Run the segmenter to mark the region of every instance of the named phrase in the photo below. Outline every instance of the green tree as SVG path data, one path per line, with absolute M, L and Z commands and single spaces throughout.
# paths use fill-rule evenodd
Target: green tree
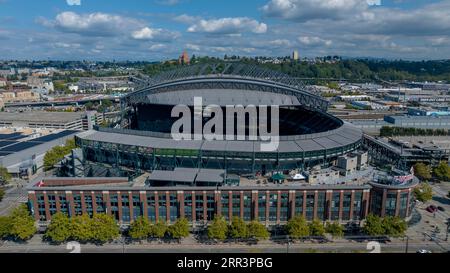
M 180 240 L 178 239 L 184 238 L 189 236 L 189 223 L 187 219 L 185 218 L 180 218 L 172 225 L 171 225 L 167 228 L 167 232 L 170 237 L 176 239 Z
M 50 223 L 46 230 L 45 237 L 56 243 L 61 243 L 66 241 L 71 237 L 71 233 L 70 220 L 66 214 L 62 213 L 57 213 L 53 215 Z
M 34 218 L 30 214 L 26 206 L 27 205 L 21 205 L 12 212 L 11 217 L 11 223 L 10 234 L 13 238 L 24 241 L 29 239 L 35 234 L 37 230 L 35 224 Z
M 239 217 L 236 216 L 232 218 L 231 225 L 229 226 L 228 233 L 231 238 L 236 239 L 242 239 L 247 238 L 248 233 L 247 226 L 243 220 Z
M 12 177 L 11 175 L 5 167 L 1 166 L 0 167 L 0 185 L 4 185 L 9 183 Z
M 311 237 L 312 236 L 323 236 L 325 233 L 325 229 L 322 223 L 322 222 L 317 219 L 314 219 L 309 225 L 309 229 Z
M 93 110 L 94 108 L 94 104 L 91 102 L 89 102 L 85 104 L 85 108 L 88 110 Z
M 383 218 L 382 223 L 386 236 L 387 235 L 393 236 L 395 237 L 404 236 L 405 233 L 407 229 L 407 225 L 405 221 L 399 217 L 390 216 Z
M 447 162 L 442 161 L 433 171 L 437 178 L 444 181 L 450 181 L 450 167 Z
M 11 217 L 5 216 L 0 216 L 0 239 L 7 237 L 10 235 L 11 229 L 12 220 Z
M 68 155 L 71 151 L 72 149 L 76 148 L 75 140 L 73 139 L 67 139 L 65 145 L 63 146 L 58 146 L 54 147 L 48 151 L 46 153 L 44 157 L 44 168 L 45 170 L 49 170 L 53 168 L 55 164 L 56 164 L 64 158 L 64 156 Z
M 429 166 L 423 163 L 416 163 L 414 166 L 414 173 L 419 179 L 423 180 L 427 180 L 431 179 L 431 171 Z
M 0 202 L 1 202 L 5 194 L 5 193 L 4 189 L 0 188 Z
M 213 239 L 221 240 L 225 240 L 227 236 L 228 225 L 224 217 L 216 215 L 211 223 L 208 227 L 207 230 L 208 238 Z
M 289 220 L 286 226 L 286 230 L 290 237 L 297 239 L 300 238 L 309 236 L 310 232 L 309 227 L 306 220 L 303 216 L 296 216 Z
M 87 242 L 93 238 L 93 234 L 91 226 L 92 224 L 92 219 L 88 216 L 90 215 L 83 214 L 83 215 L 72 217 L 70 220 L 71 238 L 77 241 L 82 242 Z
M 151 231 L 151 227 L 150 222 L 149 222 L 147 217 L 140 216 L 142 217 L 139 217 L 131 223 L 129 231 L 129 236 L 133 239 L 137 240 L 146 239 L 149 235 Z
M 116 221 L 113 216 L 102 213 L 100 214 L 95 214 L 92 219 L 90 227 L 92 231 L 92 240 L 98 243 L 105 243 L 113 240 L 119 236 L 120 232 L 119 227 Z
M 422 183 L 414 189 L 414 194 L 417 200 L 421 201 L 422 202 L 426 202 L 432 199 L 433 195 L 431 186 L 427 183 Z
M 270 234 L 266 227 L 261 223 L 260 223 L 257 221 L 252 221 L 248 224 L 247 228 L 248 232 L 248 236 L 249 238 L 260 239 L 268 239 L 270 236 Z
M 325 229 L 326 233 L 328 233 L 332 235 L 334 237 L 342 237 L 344 234 L 344 227 L 340 224 L 337 222 L 332 222 L 334 223 L 327 222 Z
M 374 236 L 379 235 L 383 235 L 385 234 L 385 230 L 383 226 L 382 220 L 380 217 L 373 214 L 369 214 L 366 218 L 366 220 L 363 227 L 363 232 L 368 235 Z
M 164 238 L 165 235 L 168 227 L 167 228 L 167 224 L 163 221 L 160 220 L 155 224 L 151 226 L 150 232 L 150 236 L 156 238 Z

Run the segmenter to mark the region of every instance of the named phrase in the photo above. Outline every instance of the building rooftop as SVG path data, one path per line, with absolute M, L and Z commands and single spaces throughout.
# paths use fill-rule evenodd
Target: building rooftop
M 61 122 L 65 123 L 77 120 L 83 117 L 85 113 L 83 112 L 56 112 L 34 111 L 27 112 L 2 112 L 0 116 L 0 121 L 8 121 L 15 122 L 13 121 L 32 122 Z

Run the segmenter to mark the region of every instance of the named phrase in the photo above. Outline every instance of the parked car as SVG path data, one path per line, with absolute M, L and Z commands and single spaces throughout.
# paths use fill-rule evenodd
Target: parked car
M 420 254 L 429 253 L 433 253 L 430 251 L 425 249 L 421 249 L 416 252 L 418 253 L 422 253 Z
M 439 206 L 436 208 L 440 211 L 444 212 L 445 210 L 443 207 Z
M 431 205 L 427 207 L 426 210 L 431 213 L 432 213 L 436 212 L 437 208 L 435 206 Z

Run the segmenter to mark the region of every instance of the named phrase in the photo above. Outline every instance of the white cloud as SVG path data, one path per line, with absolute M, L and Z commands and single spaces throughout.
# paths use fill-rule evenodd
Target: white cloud
M 138 40 L 168 40 L 175 39 L 179 37 L 178 33 L 165 30 L 158 28 L 152 29 L 154 28 L 145 27 L 141 29 L 136 31 L 133 31 L 131 36 L 135 39 Z
M 311 36 L 303 36 L 298 38 L 298 41 L 302 44 L 306 46 L 330 46 L 332 45 L 332 41 L 330 40 L 323 39 L 319 37 Z
M 158 51 L 165 48 L 167 46 L 163 44 L 153 44 L 155 45 L 151 45 L 149 48 L 150 51 Z
M 199 45 L 193 44 L 188 43 L 188 44 L 185 45 L 186 49 L 194 51 L 200 51 L 200 49 L 201 49 Z
M 318 19 L 330 19 L 335 20 L 340 19 L 344 19 L 349 16 L 352 16 L 361 12 L 368 8 L 367 0 L 272 0 L 262 7 L 262 10 L 265 15 L 272 17 L 278 17 L 295 21 L 302 22 Z
M 221 34 L 235 34 L 243 32 L 249 32 L 261 34 L 267 32 L 267 25 L 246 17 L 238 17 L 234 18 L 226 18 L 206 20 L 202 19 L 192 25 L 188 28 L 188 32 L 212 33 Z
M 93 36 L 115 36 L 128 29 L 137 27 L 143 24 L 134 19 L 111 14 L 101 13 L 100 12 L 88 14 L 78 14 L 74 12 L 63 12 L 58 14 L 53 24 L 58 29 L 67 32 L 77 33 L 82 35 Z
M 82 5 L 81 4 L 81 0 L 66 0 L 67 4 L 71 6 L 77 5 L 78 6 Z

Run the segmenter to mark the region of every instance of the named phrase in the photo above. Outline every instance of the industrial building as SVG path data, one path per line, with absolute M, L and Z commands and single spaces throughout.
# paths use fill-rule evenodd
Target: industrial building
M 92 129 L 94 125 L 102 124 L 104 116 L 94 111 L 80 112 L 55 112 L 33 111 L 26 111 L 24 112 L 3 112 L 0 116 L 0 127 L 19 128 L 59 129 L 74 130 L 87 130 Z

